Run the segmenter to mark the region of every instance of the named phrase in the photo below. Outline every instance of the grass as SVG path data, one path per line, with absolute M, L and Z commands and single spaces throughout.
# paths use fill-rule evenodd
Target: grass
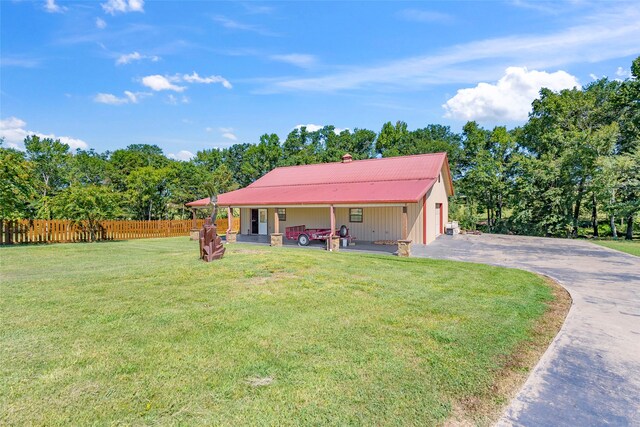
M 632 241 L 624 240 L 593 240 L 592 242 L 597 244 L 603 246 L 633 255 L 640 257 L 640 240 L 630 240 Z
M 198 261 L 196 243 L 181 237 L 105 243 L 7 247 L 0 249 L 0 408 L 0 425 L 214 424 L 219 425 L 434 425 L 465 418 L 481 423 L 491 422 L 483 408 L 499 409 L 510 397 L 500 384 L 507 370 L 519 371 L 524 379 L 528 367 L 517 363 L 519 352 L 534 340 L 541 352 L 546 347 L 537 328 L 553 297 L 553 289 L 539 276 L 518 270 L 425 259 L 404 259 L 386 256 L 230 244 L 223 260 L 209 264 Z M 542 334 L 548 342 L 559 325 Z

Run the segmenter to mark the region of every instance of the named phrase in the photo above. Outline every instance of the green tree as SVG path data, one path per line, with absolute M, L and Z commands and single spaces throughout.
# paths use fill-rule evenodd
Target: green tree
M 213 171 L 220 166 L 223 162 L 223 154 L 220 149 L 215 148 L 213 149 L 208 149 L 197 152 L 195 156 L 190 162 L 196 165 L 203 168 L 210 172 Z
M 640 56 L 632 61 L 631 70 L 631 77 L 622 83 L 612 102 L 614 106 L 614 113 L 619 124 L 620 128 L 620 137 L 616 149 L 617 154 L 628 155 L 633 159 L 640 145 Z M 633 231 L 634 217 L 638 212 L 632 208 L 640 197 L 640 192 L 632 185 L 621 187 L 619 194 L 623 204 L 630 207 L 627 211 L 626 218 L 626 239 L 633 239 Z
M 51 213 L 50 198 L 67 185 L 67 170 L 70 159 L 69 146 L 51 138 L 45 138 L 41 139 L 38 135 L 28 136 L 24 141 L 27 158 L 33 166 L 33 172 L 35 177 L 36 189 L 38 196 L 34 203 L 36 210 L 36 214 L 38 218 L 47 219 L 51 219 Z
M 68 170 L 69 172 L 68 181 L 79 183 L 85 185 L 95 184 L 96 185 L 105 184 L 109 182 L 110 166 L 107 154 L 101 154 L 92 150 L 77 150 L 75 154 L 70 158 Z
M 111 219 L 116 219 L 122 215 L 122 196 L 108 186 L 92 184 L 84 185 L 78 183 L 67 188 L 56 195 L 52 201 L 53 212 L 55 213 L 56 217 L 71 220 L 77 224 L 83 229 L 90 233 L 91 241 L 95 241 L 97 234 L 101 232 L 102 228 L 100 221 Z
M 35 186 L 32 163 L 28 162 L 25 158 L 24 153 L 14 149 L 4 148 L 0 141 L 0 219 L 14 219 L 25 218 L 29 216 L 29 205 L 32 201 L 35 195 Z
M 354 159 L 365 159 L 372 156 L 375 142 L 377 136 L 375 132 L 371 130 L 355 128 L 351 134 L 350 132 L 351 145 L 346 151 L 352 155 Z M 345 132 L 344 130 L 341 135 Z
M 167 204 L 170 200 L 170 184 L 172 171 L 169 167 L 157 169 L 151 166 L 146 166 L 134 170 L 127 178 L 127 194 L 129 203 L 129 207 L 134 218 L 150 220 L 155 219 L 162 219 L 167 211 Z
M 618 125 L 606 119 L 605 107 L 617 86 L 603 79 L 583 89 L 565 90 L 555 93 L 547 89 L 541 90 L 541 97 L 533 102 L 533 109 L 528 123 L 523 128 L 523 146 L 532 156 L 536 164 L 528 171 L 535 175 L 544 169 L 550 174 L 531 184 L 539 189 L 535 197 L 544 202 L 548 208 L 540 212 L 547 215 L 545 222 L 548 234 L 558 234 L 567 232 L 575 236 L 577 233 L 582 205 L 585 195 L 589 193 L 596 171 L 598 157 L 611 155 L 615 142 L 618 138 Z M 552 169 L 548 170 L 546 165 L 552 165 Z M 522 210 L 528 208 L 521 205 Z
M 460 191 L 472 206 L 479 206 L 486 210 L 488 227 L 492 231 L 496 223 L 502 221 L 505 204 L 510 194 L 512 183 L 512 158 L 516 150 L 516 144 L 514 132 L 510 132 L 504 127 L 496 127 L 491 131 L 483 129 L 474 122 L 469 122 L 464 127 L 464 135 L 460 166 Z
M 237 180 L 243 187 L 250 184 L 275 168 L 279 163 L 282 156 L 282 151 L 279 139 L 276 134 L 265 134 L 260 137 L 260 142 L 256 145 L 252 145 L 248 147 L 244 154 L 239 176 L 237 176 Z
M 322 159 L 317 156 L 316 146 L 315 144 L 318 140 L 318 133 L 308 132 L 306 127 L 302 126 L 301 128 L 292 130 L 288 135 L 282 146 L 283 156 L 280 165 L 285 166 L 319 163 Z
M 375 146 L 376 152 L 384 157 L 388 157 L 397 156 L 401 154 L 403 144 L 405 139 L 409 134 L 406 123 L 402 121 L 396 121 L 395 127 L 390 121 L 384 124 L 377 138 Z
M 137 169 L 142 167 L 163 168 L 169 164 L 170 160 L 164 156 L 162 149 L 155 145 L 141 144 L 133 144 L 124 149 L 116 150 L 109 154 L 109 164 L 112 166 L 108 169 L 110 173 L 109 179 L 117 189 L 124 192 L 128 189 L 127 184 L 127 179 L 130 174 Z

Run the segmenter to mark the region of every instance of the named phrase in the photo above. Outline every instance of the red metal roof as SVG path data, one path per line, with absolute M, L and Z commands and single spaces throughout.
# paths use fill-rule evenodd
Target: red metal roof
M 446 153 L 429 154 L 354 161 L 344 163 L 340 162 L 276 168 L 245 188 L 218 195 L 218 204 L 224 206 L 262 206 L 318 204 L 359 204 L 416 202 L 434 185 L 441 170 L 445 168 L 443 176 L 452 192 L 451 178 L 449 172 Z M 209 205 L 209 198 L 187 203 L 187 206 L 195 207 Z

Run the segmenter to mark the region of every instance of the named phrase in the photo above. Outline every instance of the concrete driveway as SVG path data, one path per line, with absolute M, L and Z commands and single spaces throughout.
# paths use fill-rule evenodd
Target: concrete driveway
M 550 276 L 564 286 L 571 294 L 573 304 L 562 328 L 500 420 L 497 425 L 548 426 L 593 426 L 597 425 L 640 426 L 640 258 L 598 246 L 585 241 L 497 235 L 459 235 L 455 236 L 442 236 L 428 246 L 417 245 L 411 248 L 414 256 L 475 262 L 524 269 Z

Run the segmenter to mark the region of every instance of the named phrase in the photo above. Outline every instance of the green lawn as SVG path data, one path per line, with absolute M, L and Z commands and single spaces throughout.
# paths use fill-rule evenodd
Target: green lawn
M 630 241 L 622 240 L 593 240 L 593 243 L 630 254 L 640 257 L 640 240 L 634 240 Z
M 196 243 L 181 237 L 106 243 L 0 247 L 0 425 L 112 425 L 116 424 L 315 425 L 430 425 L 443 422 L 466 403 L 481 400 L 498 406 L 507 401 L 494 388 L 509 357 L 529 336 L 552 296 L 551 288 L 540 277 L 522 271 L 450 262 L 291 248 L 274 248 L 238 244 L 229 246 L 223 260 L 209 264 L 198 261 Z

